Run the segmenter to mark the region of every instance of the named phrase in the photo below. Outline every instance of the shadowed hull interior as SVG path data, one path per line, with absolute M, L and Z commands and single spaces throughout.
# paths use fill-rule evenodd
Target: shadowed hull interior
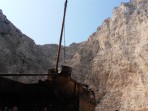
M 89 99 L 84 97 L 80 97 L 80 95 L 74 94 L 75 90 L 69 93 L 63 92 L 63 90 L 61 92 L 61 88 L 58 88 L 56 81 L 52 82 L 54 81 L 45 80 L 47 81 L 41 81 L 37 83 L 30 84 L 26 84 L 11 80 L 6 78 L 0 77 L 0 105 L 1 110 L 4 110 L 7 106 L 7 108 L 11 108 L 15 106 L 17 106 L 19 111 L 43 111 L 45 107 L 46 108 L 50 111 L 94 111 L 95 109 L 95 103 L 88 101 Z M 68 78 L 66 77 L 63 79 L 65 80 Z M 64 89 L 65 92 L 67 90 L 65 89 Z

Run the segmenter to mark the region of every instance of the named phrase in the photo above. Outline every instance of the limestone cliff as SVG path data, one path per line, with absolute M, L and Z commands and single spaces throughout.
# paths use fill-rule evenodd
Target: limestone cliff
M 37 74 L 41 73 L 46 74 L 48 73 L 48 69 L 51 68 L 55 67 L 56 57 L 57 53 L 58 45 L 54 44 L 38 45 L 36 45 L 34 41 L 30 38 L 24 34 L 10 22 L 7 18 L 2 12 L 2 10 L 0 10 L 0 74 L 33 74 L 33 73 Z M 73 54 L 80 48 L 83 43 L 77 43 L 79 44 L 74 43 L 67 47 L 65 47 L 66 52 L 66 61 L 67 61 L 72 58 Z M 29 78 L 21 77 L 21 79 L 20 80 L 25 82 L 31 82 L 36 81 L 36 79 L 31 77 Z M 63 58 L 63 49 L 64 47 L 62 47 L 61 52 L 61 56 L 60 60 L 62 64 L 63 62 L 62 63 Z M 14 79 L 15 79 L 19 80 L 19 78 L 15 77 Z
M 129 111 L 148 110 L 148 79 L 147 81 L 148 75 L 148 0 L 132 0 L 128 3 L 123 3 L 118 7 L 114 9 L 112 17 L 105 20 L 95 33 L 90 36 L 88 40 L 84 45 L 74 56 L 69 64 L 73 67 L 74 71 L 79 73 L 75 78 L 79 80 L 79 81 L 83 80 L 84 82 L 88 84 L 94 89 L 96 93 L 97 101 L 98 105 L 96 109 L 98 111 L 116 111 L 114 110 Z

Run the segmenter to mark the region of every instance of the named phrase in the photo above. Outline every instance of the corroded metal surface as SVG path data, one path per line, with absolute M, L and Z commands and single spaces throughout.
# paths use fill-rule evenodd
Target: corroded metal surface
M 70 77 L 72 69 L 71 68 L 67 66 L 63 66 L 61 73 L 55 73 L 53 69 L 49 70 L 48 79 L 44 81 L 39 81 L 38 83 L 26 84 L 22 83 L 12 80 L 6 78 L 0 77 L 0 104 L 4 107 L 11 107 L 16 106 L 18 107 L 20 111 L 30 111 L 37 110 L 42 111 L 45 107 L 50 111 L 94 111 L 96 106 L 95 101 L 95 96 L 93 91 L 86 85 L 78 83 L 73 79 Z

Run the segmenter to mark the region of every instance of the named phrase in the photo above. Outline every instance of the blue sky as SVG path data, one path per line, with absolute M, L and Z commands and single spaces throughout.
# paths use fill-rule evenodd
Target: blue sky
M 0 8 L 10 21 L 24 33 L 34 40 L 37 44 L 50 44 L 54 43 L 58 44 L 59 43 L 59 39 L 61 27 L 63 12 L 64 4 L 65 0 L 0 0 Z M 66 45 L 68 45 L 74 42 L 78 43 L 79 42 L 86 41 L 91 34 L 96 31 L 97 27 L 101 25 L 103 20 L 109 17 L 111 17 L 112 13 L 114 7 L 119 6 L 121 2 L 127 2 L 130 0 L 68 0 L 68 5 L 66 18 L 65 31 L 66 41 Z

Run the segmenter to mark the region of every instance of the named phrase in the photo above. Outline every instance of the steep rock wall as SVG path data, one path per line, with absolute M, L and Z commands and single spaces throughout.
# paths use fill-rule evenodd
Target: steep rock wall
M 12 24 L 2 12 L 2 10 L 0 10 L 0 74 L 47 74 L 49 68 L 54 68 L 57 56 L 57 53 L 58 45 L 54 44 L 38 45 L 36 45 L 34 41 L 30 38 L 24 34 L 16 27 Z M 67 47 L 65 47 L 66 52 L 65 57 L 66 55 L 65 61 L 67 61 L 72 58 L 74 54 L 83 44 L 83 43 L 74 43 Z M 23 82 L 34 82 L 41 78 L 40 77 L 34 78 L 36 77 L 14 77 L 13 79 L 22 81 Z M 61 54 L 60 63 L 63 63 L 63 54 L 64 48 L 62 45 Z
M 148 0 L 133 0 L 128 3 L 123 3 L 118 7 L 114 8 L 113 15 L 111 18 L 106 19 L 93 35 L 89 37 L 88 41 L 84 45 L 74 56 L 69 64 L 75 69 L 75 72 L 79 72 L 76 78 L 80 81 L 82 80 L 95 90 L 96 94 L 97 100 L 98 105 L 96 109 L 98 111 L 112 111 L 119 110 L 126 111 L 135 110 L 133 111 L 140 110 L 146 110 L 148 107 L 148 95 L 147 97 L 148 89 L 147 81 L 148 75 L 148 7 Z

